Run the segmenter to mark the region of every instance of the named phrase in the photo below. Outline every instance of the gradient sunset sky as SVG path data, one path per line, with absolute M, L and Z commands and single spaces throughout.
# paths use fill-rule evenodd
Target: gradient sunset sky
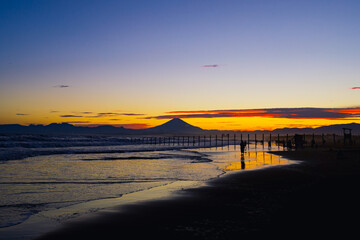
M 34 1 L 0 0 L 0 124 L 43 124 L 67 122 L 76 125 L 87 125 L 108 124 L 133 128 L 145 128 L 161 124 L 174 117 L 180 117 L 191 124 L 207 129 L 247 130 L 291 127 L 314 127 L 332 124 L 360 122 L 360 1 L 354 0 L 293 0 L 275 1 L 271 0 L 203 1 L 194 0 L 140 1 L 90 1 L 70 0 Z

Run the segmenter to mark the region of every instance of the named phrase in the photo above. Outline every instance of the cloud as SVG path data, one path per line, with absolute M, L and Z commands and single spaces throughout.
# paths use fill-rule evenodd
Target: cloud
M 321 127 L 325 125 L 314 124 L 308 125 L 310 124 L 276 124 L 274 125 L 280 126 L 284 128 L 308 128 Z
M 135 123 L 131 124 L 131 123 L 129 124 L 120 124 L 114 125 L 112 126 L 116 126 L 120 127 L 121 126 L 125 128 L 136 129 L 142 129 L 152 127 L 148 124 L 140 123 Z
M 103 117 L 112 116 L 116 116 L 121 115 L 119 113 L 109 112 L 105 112 L 103 113 L 98 113 L 96 117 Z
M 80 117 L 93 118 L 110 117 L 115 117 L 120 115 L 122 114 L 110 112 L 95 113 L 91 112 L 77 112 L 77 114 L 83 114 L 80 116 L 81 115 L 77 115 Z M 95 115 L 88 115 L 90 114 L 97 114 Z
M 20 113 L 16 113 L 16 115 L 21 116 L 26 116 L 30 114 Z
M 143 114 L 129 113 L 124 113 L 119 115 L 130 116 L 142 116 L 147 114 Z
M 75 124 L 80 124 L 91 123 L 88 121 L 66 121 L 68 122 L 63 122 L 61 123 Z
M 168 112 L 164 115 L 148 117 L 143 119 L 161 119 L 184 118 L 207 118 L 248 117 L 258 117 L 277 118 L 300 119 L 317 119 L 340 120 L 352 118 L 360 118 L 360 107 L 356 107 L 354 108 L 283 108 L 261 109 L 244 109 L 222 110 L 212 110 L 190 111 L 174 111 Z
M 142 129 L 152 127 L 151 125 L 143 123 L 131 123 L 129 124 L 106 124 L 106 125 L 110 125 L 116 127 L 122 127 L 132 129 Z M 91 127 L 95 127 L 104 125 L 105 124 L 87 124 L 85 125 L 81 125 L 84 126 Z
M 68 85 L 58 85 L 54 86 L 54 88 L 67 88 L 71 86 Z
M 90 116 L 95 118 L 102 117 L 108 117 L 125 116 L 142 116 L 147 114 L 128 113 L 124 113 L 110 112 L 104 112 L 102 113 L 98 113 L 96 114 L 98 115 Z
M 60 117 L 75 117 L 94 118 L 103 118 L 112 117 L 112 118 L 120 116 L 142 116 L 147 114 L 131 113 L 127 113 L 109 112 L 103 112 L 97 113 L 86 111 L 83 112 L 71 112 L 70 114 L 64 115 L 60 115 Z M 53 113 L 58 112 L 56 111 L 50 111 Z
M 356 89 L 360 89 L 360 87 L 352 87 L 351 89 L 355 90 Z
M 63 118 L 76 117 L 82 117 L 84 116 L 76 115 L 61 115 L 59 116 Z
M 217 64 L 213 64 L 211 65 L 204 65 L 201 67 L 211 68 L 215 68 L 220 66 Z

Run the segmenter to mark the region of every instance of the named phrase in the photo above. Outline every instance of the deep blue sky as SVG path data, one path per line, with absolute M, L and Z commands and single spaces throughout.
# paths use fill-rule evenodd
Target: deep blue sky
M 1 107 L 6 115 L 31 109 L 39 114 L 50 109 L 73 111 L 104 108 L 110 110 L 117 108 L 150 113 L 178 110 L 286 107 L 351 107 L 359 105 L 359 91 L 349 90 L 360 85 L 360 1 L 273 1 L 267 0 L 207 1 L 22 1 L 0 1 L 0 78 L 2 101 L 8 103 Z M 55 86 L 68 85 L 66 95 Z M 217 63 L 217 68 L 205 68 L 201 66 Z

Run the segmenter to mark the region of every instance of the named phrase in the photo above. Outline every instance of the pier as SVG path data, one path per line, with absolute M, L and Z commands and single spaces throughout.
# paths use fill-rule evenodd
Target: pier
M 187 135 L 173 136 L 157 136 L 135 137 L 128 137 L 131 144 L 142 144 L 157 145 L 172 146 L 195 147 L 217 147 L 235 145 L 240 145 L 245 142 L 247 144 L 253 144 L 257 147 L 268 148 L 279 148 L 281 147 L 291 149 L 316 148 L 321 147 L 341 147 L 354 145 L 360 143 L 360 135 L 353 136 L 350 131 L 346 129 L 343 135 L 337 134 L 295 134 L 291 135 L 287 134 L 262 134 L 227 134 L 205 135 L 196 135 L 191 136 Z

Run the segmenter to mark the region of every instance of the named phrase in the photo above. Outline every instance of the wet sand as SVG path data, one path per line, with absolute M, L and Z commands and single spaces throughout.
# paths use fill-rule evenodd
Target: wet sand
M 183 190 L 174 198 L 129 205 L 118 209 L 114 208 L 110 211 L 102 211 L 93 216 L 83 219 L 69 222 L 59 229 L 37 239 L 82 239 L 91 238 L 108 239 L 112 238 L 127 239 L 153 238 L 158 239 L 225 239 L 267 237 L 286 238 L 315 237 L 332 237 L 340 236 L 345 239 L 357 235 L 357 219 L 360 213 L 360 149 L 350 149 L 341 152 L 317 149 L 292 152 L 272 152 L 293 160 L 302 160 L 297 164 L 280 166 L 251 171 L 246 171 L 212 180 L 208 186 L 194 189 Z

